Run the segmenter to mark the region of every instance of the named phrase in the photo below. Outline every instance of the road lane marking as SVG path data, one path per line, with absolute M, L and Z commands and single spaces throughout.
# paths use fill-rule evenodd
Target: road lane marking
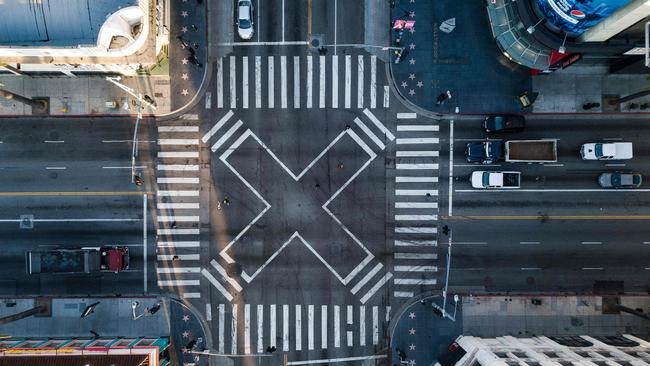
M 158 152 L 157 155 L 158 158 L 199 158 L 199 152 L 197 151 L 177 151 L 175 152 Z
M 215 43 L 216 46 L 224 47 L 239 47 L 272 46 L 309 46 L 309 41 L 277 41 L 275 42 L 223 42 Z M 259 10 L 258 15 L 259 17 Z
M 277 313 L 276 304 L 271 304 L 270 307 L 270 312 L 269 316 L 270 326 L 269 340 L 270 344 L 271 347 L 275 347 L 278 345 L 276 344 L 277 334 L 276 317 Z
M 218 347 L 220 353 L 224 353 L 225 351 L 225 338 L 224 334 L 225 326 L 225 304 L 219 304 L 218 309 L 218 335 L 219 333 L 218 340 L 219 338 Z
M 601 215 L 603 216 L 595 215 L 576 215 L 572 216 L 564 215 L 527 215 L 515 216 L 511 215 L 499 216 L 495 215 L 477 216 L 467 216 L 454 216 L 452 217 L 444 216 L 440 219 L 457 220 L 595 220 L 593 221 L 602 220 L 650 220 L 650 215 Z
M 358 75 L 357 86 L 357 105 L 358 109 L 363 108 L 364 100 L 364 55 L 358 55 L 358 72 L 357 77 Z
M 612 167 L 624 167 L 627 165 L 623 163 L 608 163 L 610 164 L 605 164 L 605 166 Z
M 46 170 L 66 170 L 67 168 L 68 167 L 56 166 L 52 166 L 50 167 L 46 167 Z
M 366 109 L 363 110 L 364 113 L 373 123 L 388 139 L 392 141 L 395 140 L 395 137 L 384 125 L 371 111 L 366 108 Z
M 385 284 L 393 277 L 392 273 L 388 272 L 383 276 L 381 278 L 360 300 L 361 303 L 364 304 Z
M 396 189 L 394 193 L 398 196 L 437 196 L 438 194 L 438 190 L 414 190 L 400 189 Z
M 352 108 L 351 107 L 351 55 L 346 55 L 345 58 L 345 91 L 344 89 L 345 97 L 344 105 L 346 109 Z
M 373 276 L 379 272 L 383 266 L 380 262 L 375 267 L 362 278 L 351 290 L 351 294 L 356 294 Z
M 372 54 L 371 59 L 371 70 L 370 77 L 371 75 L 370 88 L 370 108 L 372 109 L 376 108 L 376 86 L 377 56 Z
M 197 216 L 157 216 L 157 221 L 160 222 L 199 222 L 200 220 L 200 216 L 196 215 Z
M 218 149 L 244 124 L 241 120 L 238 120 L 228 131 L 219 138 L 216 143 L 212 145 L 211 150 L 213 152 L 214 152 Z
M 158 267 L 157 269 L 157 273 L 162 274 L 184 273 L 200 273 L 200 267 Z
M 476 168 L 489 167 L 499 167 L 502 165 L 498 164 L 454 164 L 454 167 L 472 167 Z M 460 190 L 456 190 L 457 193 Z
M 283 305 L 283 351 L 287 352 L 288 350 L 289 352 L 289 305 Z
M 386 85 L 384 87 L 383 103 L 383 107 L 385 108 L 389 108 L 390 94 L 390 87 Z
M 565 165 L 563 164 L 543 164 L 543 166 L 548 167 L 561 167 Z
M 411 253 L 407 252 L 405 253 L 397 252 L 395 253 L 394 254 L 394 258 L 397 259 L 407 259 L 411 260 L 428 259 L 437 259 L 437 254 L 433 253 Z
M 439 207 L 438 206 L 437 202 L 395 202 L 395 208 L 430 208 L 434 209 Z
M 394 284 L 397 285 L 436 285 L 437 282 L 436 279 L 407 279 L 395 278 L 394 280 Z
M 196 248 L 200 247 L 200 242 L 198 241 L 158 241 L 157 243 L 157 247 L 160 248 Z
M 22 192 L 19 191 L 15 192 L 0 192 L 0 196 L 12 197 L 27 196 L 128 196 L 135 195 L 139 196 L 143 194 L 151 195 L 154 192 L 142 192 L 138 191 L 124 192 L 73 192 L 75 191 L 67 192 Z
M 383 143 L 366 125 L 357 117 L 355 117 L 354 121 L 361 130 L 368 135 L 371 139 L 381 150 L 385 150 L 385 146 Z
M 169 261 L 178 260 L 182 261 L 185 260 L 196 261 L 200 260 L 200 255 L 198 254 L 179 254 L 175 255 L 171 254 L 160 254 L 158 255 L 157 256 L 157 260 L 162 261 Z
M 232 313 L 231 324 L 231 353 L 233 354 L 237 354 L 238 326 L 237 327 L 238 315 L 238 306 L 237 304 L 233 304 L 231 309 Z M 231 301 L 233 300 L 228 300 Z
M 526 192 L 553 192 L 572 193 L 595 192 L 625 193 L 638 192 L 650 192 L 650 189 L 492 189 L 488 190 L 470 189 L 458 189 L 454 192 L 465 193 L 489 193 L 512 192 L 512 193 L 519 192 L 523 193 Z
M 373 306 L 372 309 L 372 316 L 373 336 L 373 345 L 377 345 L 379 340 L 379 328 L 378 330 L 379 325 L 378 306 Z
M 223 58 L 221 57 L 217 59 L 217 78 L 216 82 L 217 90 L 217 108 L 223 108 L 223 73 Z
M 393 297 L 402 298 L 411 298 L 415 295 L 414 294 L 413 292 L 401 291 L 394 291 L 393 293 Z
M 451 243 L 455 245 L 486 245 L 489 243 L 485 242 L 477 242 L 479 241 L 473 242 L 468 242 L 470 241 L 464 242 L 459 242 L 455 241 Z
M 439 131 L 439 126 L 437 125 L 398 125 L 397 127 L 397 131 L 400 132 L 435 132 Z
M 340 347 L 340 306 L 338 305 L 334 305 L 334 345 L 335 349 Z
M 257 352 L 260 354 L 264 352 L 263 341 L 263 329 L 264 316 L 263 305 L 257 305 Z
M 159 190 L 158 192 L 157 190 L 157 195 L 161 197 L 198 197 L 200 192 L 197 190 Z
M 157 178 L 157 183 L 160 184 L 199 184 L 199 178 L 183 177 L 171 177 L 169 178 Z
M 417 114 L 416 113 L 412 113 L 408 112 L 410 113 L 397 113 L 396 117 L 398 118 L 396 119 L 415 119 L 417 118 Z
M 359 345 L 362 346 L 366 346 L 366 324 L 365 317 L 366 315 L 365 306 L 359 306 Z
M 32 219 L 31 222 L 49 223 L 53 223 L 64 222 L 62 223 L 71 222 L 138 222 L 144 219 L 127 218 L 121 219 L 116 218 L 114 219 L 103 219 L 99 218 L 95 219 L 89 218 L 78 219 L 70 218 L 65 219 Z M 0 223 L 19 223 L 24 220 L 18 219 L 0 219 Z
M 301 83 L 300 74 L 300 57 L 298 56 L 294 56 L 293 58 L 294 74 L 294 89 L 293 87 L 294 93 L 294 108 L 298 109 L 299 107 L 300 109 L 300 81 Z
M 319 108 L 325 108 L 326 87 L 325 83 L 326 83 L 325 77 L 326 67 L 326 56 L 319 56 Z
M 603 268 L 601 267 L 583 267 L 582 270 L 603 270 Z
M 350 304 L 347 307 L 347 322 L 348 326 L 353 324 L 353 308 Z M 347 346 L 352 348 L 353 344 L 353 335 L 352 331 L 347 331 L 346 336 L 347 342 Z
M 156 170 L 163 171 L 199 171 L 199 165 L 191 165 L 169 164 L 161 164 L 156 166 Z
M 178 132 L 198 132 L 200 127 L 196 126 L 159 126 L 158 128 L 158 132 L 160 133 L 164 133 L 169 132 L 169 133 Z
M 413 164 L 407 163 L 397 163 L 396 165 L 396 169 L 401 170 L 438 170 L 439 166 L 437 163 L 417 163 Z
M 439 156 L 439 152 L 437 151 L 397 151 L 396 153 L 396 157 L 437 157 Z
M 282 55 L 284 56 L 280 56 L 280 62 L 281 90 L 281 108 L 286 110 L 287 106 L 287 67 L 286 56 Z
M 416 246 L 437 246 L 437 241 L 435 240 L 395 240 L 394 243 L 395 246 L 411 246 L 409 247 Z
M 439 142 L 439 138 L 397 138 L 396 140 L 396 144 L 402 145 L 403 144 L 438 144 Z
M 437 228 L 435 227 L 395 227 L 395 233 L 412 234 L 420 234 L 437 233 Z
M 197 280 L 160 280 L 158 281 L 157 282 L 159 287 L 173 287 L 192 286 L 199 286 L 201 281 Z
M 437 272 L 438 270 L 436 266 L 413 266 L 401 265 L 397 265 L 395 266 L 394 267 L 394 271 L 397 272 Z
M 394 217 L 395 221 L 425 221 L 434 220 L 434 221 L 438 219 L 438 215 L 395 215 Z
M 230 56 L 229 59 L 230 72 L 229 77 L 230 85 L 229 83 L 230 89 L 230 108 L 233 109 L 237 108 L 236 101 L 236 64 L 236 60 L 235 56 Z
M 268 56 L 268 108 L 274 108 L 274 94 L 275 90 L 274 83 L 274 56 Z
M 537 245 L 541 243 L 538 241 L 520 241 L 520 244 L 525 245 Z
M 200 292 L 183 292 L 182 297 L 187 299 L 188 298 L 200 298 L 201 296 Z
M 307 98 L 306 105 L 307 109 L 312 108 L 313 88 L 313 56 L 307 56 Z
M 380 359 L 387 358 L 387 355 L 369 355 L 371 356 L 348 357 L 344 358 L 322 359 L 311 360 L 303 361 L 293 361 L 287 362 L 287 366 L 291 366 L 317 364 L 339 363 L 357 361 L 362 361 Z
M 328 306 L 326 305 L 321 305 L 321 349 L 326 349 L 328 344 L 327 340 L 328 330 Z
M 234 114 L 232 110 L 230 110 L 203 136 L 201 140 L 205 143 L 231 118 Z
M 131 170 L 135 168 L 136 169 L 145 169 L 148 167 L 144 165 L 139 165 L 141 166 L 102 166 L 102 169 L 131 169 Z
M 262 101 L 261 92 L 262 88 L 261 79 L 261 56 L 255 56 L 255 105 L 258 109 L 262 107 Z
M 206 320 L 208 321 L 212 321 L 212 314 L 211 305 L 210 303 L 206 303 Z
M 250 340 L 250 304 L 245 304 L 244 307 L 244 353 L 249 355 L 251 351 Z
M 302 349 L 302 336 L 301 332 L 302 328 L 302 320 L 301 305 L 295 305 L 295 350 L 297 351 L 301 351 Z
M 225 280 L 239 292 L 241 292 L 242 288 L 240 284 L 235 280 L 228 275 L 227 272 L 216 260 L 212 259 L 210 263 L 218 272 L 223 278 Z
M 396 176 L 395 179 L 396 183 L 437 183 L 438 181 L 438 177 L 420 177 L 400 176 Z
M 339 56 L 336 55 L 332 56 L 332 108 L 338 108 L 338 57 Z
M 199 139 L 158 139 L 158 144 L 161 145 L 199 145 Z
M 541 268 L 537 267 L 522 267 L 521 270 L 541 270 Z
M 201 230 L 197 229 L 157 229 L 157 235 L 199 235 Z
M 314 349 L 314 305 L 308 305 L 308 347 L 309 351 Z
M 249 88 L 248 65 L 248 56 L 242 56 L 242 72 L 243 70 L 242 77 L 242 108 L 247 109 L 249 101 Z
M 51 143 L 56 144 L 63 143 L 66 141 L 62 140 L 45 140 L 42 142 L 47 143 Z
M 582 241 L 581 244 L 586 245 L 600 245 L 603 243 L 599 241 Z

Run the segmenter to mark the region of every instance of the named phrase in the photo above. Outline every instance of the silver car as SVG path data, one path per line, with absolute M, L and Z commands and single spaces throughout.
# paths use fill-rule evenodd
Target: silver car
M 253 6 L 250 0 L 239 0 L 237 8 L 237 28 L 239 37 L 245 40 L 250 40 L 253 36 L 254 31 L 253 12 Z
M 606 188 L 635 188 L 640 186 L 642 182 L 642 177 L 640 174 L 630 173 L 603 173 L 599 176 L 598 181 L 601 187 Z

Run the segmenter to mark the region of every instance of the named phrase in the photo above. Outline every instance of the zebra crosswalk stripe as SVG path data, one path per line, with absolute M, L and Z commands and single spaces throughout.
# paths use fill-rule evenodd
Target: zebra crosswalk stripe
M 247 109 L 249 101 L 249 95 L 248 60 L 248 56 L 244 56 L 242 59 L 242 72 L 243 70 L 242 77 L 242 108 Z
M 236 95 L 237 97 L 236 90 L 236 57 L 231 55 L 229 59 L 230 71 L 229 77 L 230 83 L 229 82 L 230 88 L 230 107 L 231 109 L 235 109 L 237 107 L 236 102 Z

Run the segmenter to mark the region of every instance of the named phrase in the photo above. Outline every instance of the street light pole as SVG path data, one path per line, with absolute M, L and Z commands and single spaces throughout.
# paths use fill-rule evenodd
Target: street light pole
M 442 317 L 451 319 L 449 320 L 455 321 L 456 307 L 459 299 L 458 295 L 454 295 L 455 306 L 454 309 L 454 315 L 449 314 L 446 310 L 447 298 L 449 278 L 451 262 L 452 246 L 453 241 L 452 238 L 453 234 L 451 230 L 449 230 L 448 235 L 448 247 L 446 267 L 445 284 L 442 295 L 443 295 L 443 302 L 442 306 L 434 303 L 432 305 L 436 310 L 440 311 Z
M 389 50 L 401 50 L 402 48 L 403 47 L 383 46 L 376 45 L 362 44 L 333 44 L 329 45 L 322 45 L 322 47 L 344 47 L 365 48 L 379 48 L 384 51 Z

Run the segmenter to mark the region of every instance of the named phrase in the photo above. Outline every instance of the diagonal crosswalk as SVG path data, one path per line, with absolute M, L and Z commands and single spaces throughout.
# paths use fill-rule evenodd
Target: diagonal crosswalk
M 377 76 L 379 62 L 376 56 L 363 54 L 355 55 L 348 55 L 341 57 L 337 55 L 327 56 L 322 55 L 318 56 L 230 56 L 217 59 L 216 66 L 216 90 L 217 108 L 244 109 L 254 108 L 258 109 L 265 108 L 297 109 L 302 108 L 338 108 L 342 106 L 347 109 L 356 108 L 361 109 L 390 108 L 390 90 L 389 85 L 377 86 L 378 81 L 386 78 Z

